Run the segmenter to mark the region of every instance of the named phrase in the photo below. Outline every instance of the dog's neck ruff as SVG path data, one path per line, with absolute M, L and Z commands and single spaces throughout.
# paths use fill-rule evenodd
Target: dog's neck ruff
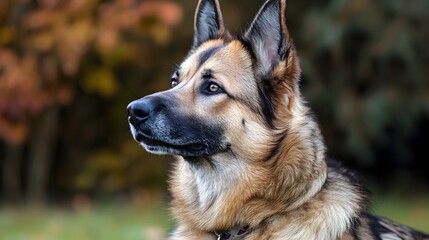
M 238 226 L 228 231 L 222 232 L 221 233 L 215 232 L 213 233 L 217 236 L 217 240 L 237 240 L 241 239 L 249 233 L 249 228 L 248 226 L 242 227 L 238 227 Z

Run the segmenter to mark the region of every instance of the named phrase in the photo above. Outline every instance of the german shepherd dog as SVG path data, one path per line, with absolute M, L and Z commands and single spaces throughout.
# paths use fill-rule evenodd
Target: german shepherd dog
M 218 0 L 200 0 L 195 15 L 195 34 L 192 47 L 184 62 L 178 66 L 171 79 L 171 89 L 144 97 L 128 104 L 129 122 L 133 138 L 150 153 L 174 155 L 176 159 L 170 182 L 170 190 L 172 194 L 172 213 L 178 225 L 168 239 L 284 239 L 288 240 L 373 239 L 387 240 L 408 239 L 429 239 L 428 236 L 386 219 L 373 216 L 367 212 L 367 193 L 353 175 L 338 163 L 327 158 L 325 145 L 318 126 L 301 97 L 298 84 L 301 71 L 296 51 L 288 32 L 285 18 L 286 0 L 267 0 L 246 32 L 238 36 L 232 36 L 225 28 Z

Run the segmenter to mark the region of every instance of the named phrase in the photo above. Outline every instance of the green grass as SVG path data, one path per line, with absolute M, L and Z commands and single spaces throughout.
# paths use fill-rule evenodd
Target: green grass
M 100 204 L 87 210 L 78 211 L 59 209 L 51 209 L 43 211 L 37 211 L 25 209 L 5 210 L 0 210 L 0 239 L 17 240 L 92 240 L 96 239 L 111 240 L 133 240 L 137 239 L 146 240 L 155 240 L 164 239 L 166 233 L 173 225 L 168 216 L 167 209 L 163 204 L 146 204 L 137 206 L 133 205 Z M 425 232 L 429 232 L 429 195 L 409 196 L 405 197 L 398 194 L 388 194 L 386 195 L 375 195 L 372 199 L 372 212 L 389 218 Z
M 170 229 L 172 224 L 169 218 L 165 207 L 160 204 L 149 204 L 143 207 L 131 206 L 99 206 L 90 210 L 81 211 L 61 210 L 50 210 L 42 211 L 22 210 L 6 211 L 4 210 L 0 212 L 0 239 L 17 240 L 73 240 L 77 239 L 82 240 L 90 239 L 117 240 L 119 239 L 124 240 L 142 239 L 153 240 L 162 239 L 165 235 L 166 229 Z
M 404 224 L 413 228 L 424 232 L 429 233 L 429 194 L 415 195 L 410 196 L 408 195 L 403 195 L 396 193 L 390 193 L 385 195 L 375 195 L 371 198 L 372 202 L 371 207 L 371 212 L 377 215 L 386 217 L 397 222 Z

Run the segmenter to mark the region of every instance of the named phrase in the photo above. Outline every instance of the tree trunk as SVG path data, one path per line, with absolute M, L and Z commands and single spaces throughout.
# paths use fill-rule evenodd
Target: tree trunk
M 30 205 L 37 206 L 43 206 L 46 200 L 47 184 L 48 176 L 52 158 L 55 148 L 55 141 L 57 136 L 59 117 L 59 110 L 57 106 L 54 106 L 47 109 L 35 123 L 30 139 L 29 154 L 29 158 L 28 191 L 28 200 Z
M 21 199 L 21 173 L 22 151 L 22 144 L 9 144 L 5 143 L 5 150 L 6 155 L 3 164 L 3 185 L 4 201 L 8 204 L 14 204 L 18 203 Z

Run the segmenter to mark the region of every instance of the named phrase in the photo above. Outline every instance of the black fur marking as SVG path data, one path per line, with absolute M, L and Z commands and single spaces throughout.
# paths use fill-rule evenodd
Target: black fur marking
M 378 239 L 383 240 L 381 237 L 382 234 L 393 234 L 402 239 L 428 239 L 429 235 L 423 233 L 415 230 L 403 225 L 401 225 L 388 219 L 380 217 L 377 217 L 366 212 L 365 216 L 368 220 L 369 225 L 372 233 L 374 237 L 374 239 Z
M 282 133 L 280 137 L 274 142 L 273 147 L 270 153 L 266 159 L 271 159 L 276 156 L 279 152 L 283 150 L 283 149 L 280 148 L 280 145 L 281 147 L 284 140 L 288 134 L 286 130 L 284 133 Z
M 246 124 L 246 120 L 244 119 L 242 119 L 242 124 L 244 128 Z
M 200 57 L 199 55 L 199 60 L 197 68 L 199 68 L 211 57 L 217 52 L 226 46 L 222 45 L 220 46 L 218 46 L 210 48 L 201 53 Z
M 262 114 L 268 126 L 273 129 L 275 128 L 274 124 L 275 114 L 273 105 L 272 101 L 272 97 L 270 93 L 274 92 L 273 91 L 270 81 L 266 80 L 262 80 L 262 82 L 259 86 L 258 91 L 259 97 L 261 100 L 261 104 Z
M 202 119 L 198 119 L 194 117 L 182 116 L 178 114 L 173 114 L 171 121 L 171 128 L 170 133 L 172 137 L 178 138 L 178 140 L 183 139 L 182 141 L 194 141 L 198 143 L 204 147 L 201 149 L 186 149 L 182 156 L 208 156 L 215 153 L 222 151 L 226 148 L 224 141 L 223 135 L 223 129 L 219 126 L 208 123 Z
M 350 234 L 352 235 L 353 239 L 357 240 L 359 239 L 358 234 L 358 229 L 361 224 L 360 219 L 359 217 L 355 217 L 352 221 L 351 230 Z
M 204 69 L 202 72 L 202 78 L 207 80 L 211 80 L 209 79 L 213 78 L 213 73 L 211 69 Z
M 384 233 L 386 231 L 380 232 L 380 231 L 377 220 L 374 216 L 367 213 L 366 212 L 365 216 L 368 220 L 368 224 L 371 232 L 372 237 L 373 235 L 374 240 L 384 240 L 380 237 L 380 233 Z M 378 224 L 373 224 L 376 223 Z

